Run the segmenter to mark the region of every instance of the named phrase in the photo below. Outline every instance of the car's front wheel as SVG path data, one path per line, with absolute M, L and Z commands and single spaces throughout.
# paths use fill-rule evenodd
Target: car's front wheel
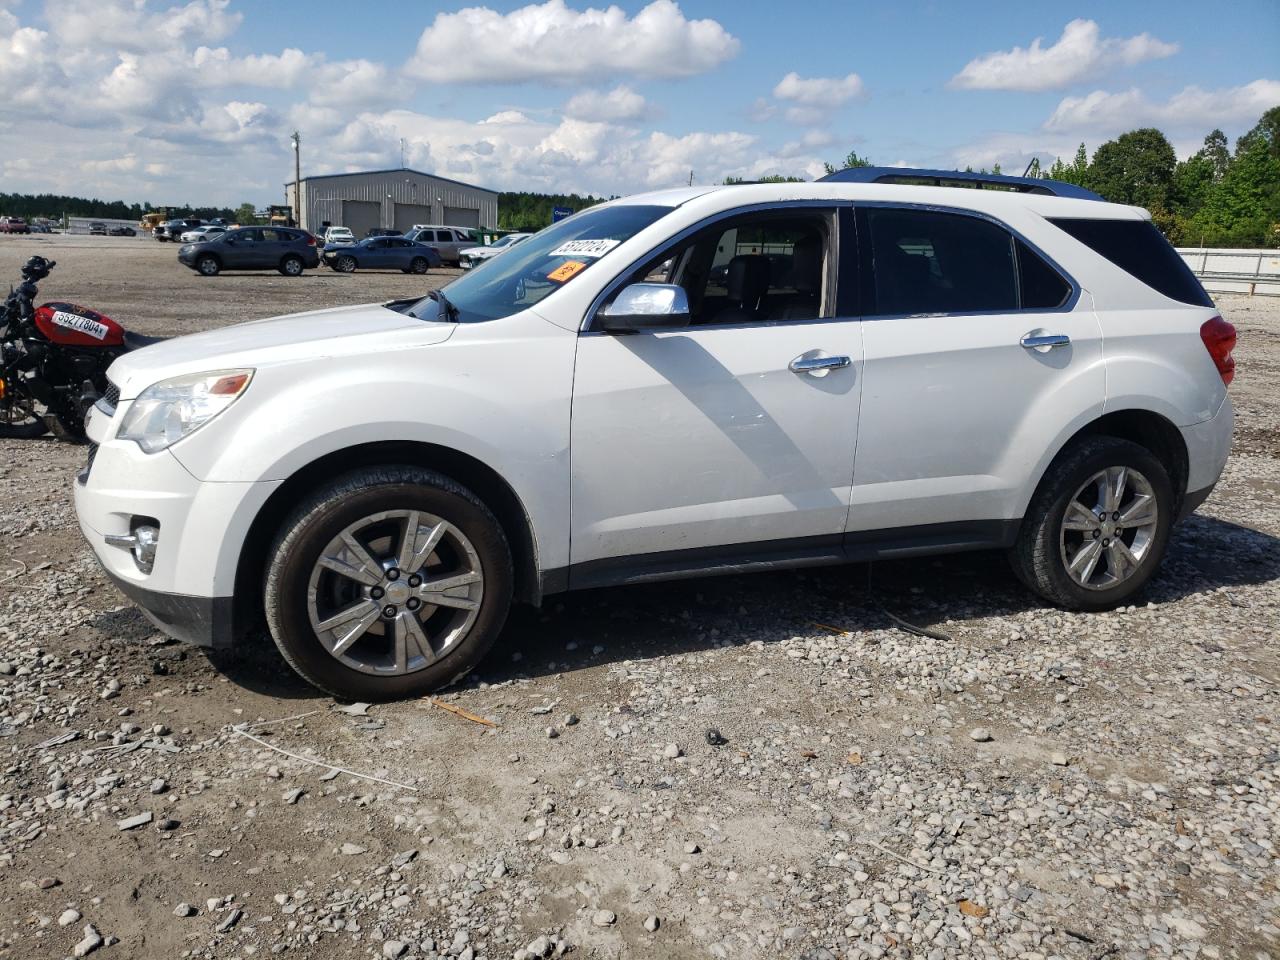
M 198 272 L 202 275 L 208 277 L 216 276 L 220 271 L 220 264 L 216 257 L 209 255 L 205 255 L 198 258 L 196 265 Z
M 1076 610 L 1105 610 L 1124 603 L 1144 587 L 1155 574 L 1165 553 L 1176 507 L 1173 487 L 1165 467 L 1147 448 L 1120 438 L 1101 436 L 1078 439 L 1054 460 L 1031 503 L 1010 557 L 1015 572 L 1028 587 L 1059 606 Z
M 336 271 L 341 272 L 350 273 L 355 271 L 357 267 L 357 262 L 353 256 L 347 255 L 340 255 L 334 260 L 333 267 Z
M 332 482 L 302 503 L 285 523 L 269 553 L 264 595 L 266 616 L 273 638 L 286 660 L 306 680 L 338 698 L 369 701 L 416 696 L 447 685 L 473 669 L 490 648 L 505 621 L 512 595 L 512 560 L 502 528 L 487 507 L 465 487 L 433 471 L 407 466 L 380 466 L 352 472 Z

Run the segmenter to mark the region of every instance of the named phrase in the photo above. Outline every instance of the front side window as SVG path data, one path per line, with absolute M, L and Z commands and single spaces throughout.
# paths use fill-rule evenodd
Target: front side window
M 533 306 L 555 290 L 573 281 L 614 248 L 672 211 L 672 207 L 651 205 L 617 204 L 590 209 L 553 225 L 526 240 L 501 257 L 492 258 L 483 267 L 454 279 L 442 289 L 460 322 L 475 322 L 505 317 Z M 408 311 L 415 316 L 433 320 L 438 314 L 438 304 L 425 298 Z
M 718 224 L 661 253 L 634 273 L 630 282 L 674 283 L 684 288 L 689 299 L 692 325 L 722 325 L 816 319 L 834 315 L 826 291 L 833 231 L 831 213 L 816 210 L 810 211 L 750 215 Z

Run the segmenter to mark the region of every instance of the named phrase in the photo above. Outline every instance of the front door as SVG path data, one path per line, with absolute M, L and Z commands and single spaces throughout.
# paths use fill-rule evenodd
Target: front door
M 836 267 L 839 229 L 835 210 L 785 207 L 778 211 L 722 221 L 656 257 L 628 278 L 682 284 L 689 297 L 693 323 L 687 328 L 618 336 L 586 330 L 580 338 L 576 363 L 571 434 L 572 482 L 571 586 L 583 586 L 701 567 L 839 557 L 852 477 L 863 356 L 861 324 L 840 316 Z
M 870 206 L 859 211 L 858 230 L 863 249 L 865 355 L 862 412 L 849 523 L 851 553 L 857 557 L 859 544 L 905 535 L 980 545 L 987 539 L 1006 539 L 1053 438 L 1079 418 L 1084 423 L 1101 413 L 1106 392 L 1101 333 L 1089 293 L 1078 289 L 1026 242 L 987 218 L 931 209 Z

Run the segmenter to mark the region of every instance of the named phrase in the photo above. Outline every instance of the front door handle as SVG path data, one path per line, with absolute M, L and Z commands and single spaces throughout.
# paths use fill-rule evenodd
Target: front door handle
M 1020 338 L 1020 345 L 1025 348 L 1041 350 L 1041 351 L 1070 344 L 1070 336 L 1063 334 L 1041 334 L 1029 333 Z
M 802 355 L 795 358 L 790 362 L 789 369 L 796 373 L 806 373 L 819 376 L 825 375 L 828 371 L 849 366 L 852 362 L 848 356 L 817 356 L 813 357 Z

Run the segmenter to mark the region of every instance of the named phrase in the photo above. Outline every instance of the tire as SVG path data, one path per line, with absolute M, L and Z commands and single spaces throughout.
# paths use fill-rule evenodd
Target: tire
M 350 273 L 355 272 L 357 265 L 355 258 L 349 255 L 342 255 L 335 258 L 333 265 L 333 269 L 338 272 Z
M 1009 557 L 1015 573 L 1026 586 L 1050 602 L 1069 610 L 1098 611 L 1120 606 L 1144 588 L 1157 571 L 1166 550 L 1176 508 L 1176 496 L 1166 468 L 1149 450 L 1135 443 L 1111 436 L 1084 437 L 1068 446 L 1050 466 L 1033 497 Z M 1123 469 L 1124 491 L 1111 514 L 1103 509 L 1110 483 Z M 1083 553 L 1090 539 L 1100 544 Z M 1154 517 L 1142 506 L 1154 503 Z
M 471 671 L 488 652 L 505 622 L 514 589 L 511 554 L 502 528 L 488 508 L 470 491 L 445 476 L 422 468 L 392 465 L 361 469 L 337 478 L 305 500 L 283 524 L 268 552 L 263 601 L 269 630 L 286 662 L 305 680 L 337 698 L 372 702 L 417 696 L 448 685 Z M 411 517 L 417 517 L 418 542 L 447 526 L 421 567 L 426 582 L 415 585 L 416 573 L 399 576 L 397 554 L 404 556 L 404 535 Z M 344 546 L 344 536 L 354 537 L 378 575 L 364 584 L 320 563 L 321 556 L 345 558 L 346 569 L 368 576 L 349 563 L 357 556 Z M 411 586 L 427 591 L 431 583 L 452 577 L 461 581 L 477 571 L 480 577 L 449 589 L 466 593 L 436 606 L 424 598 L 415 610 Z M 432 653 L 429 657 L 410 635 L 411 616 L 416 619 Z M 341 651 L 341 630 L 359 633 Z M 404 634 L 407 653 L 398 658 L 395 638 Z M 344 616 L 348 619 L 324 632 L 318 626 Z
M 217 258 L 211 255 L 203 255 L 197 258 L 196 265 L 197 272 L 206 277 L 218 276 L 221 266 Z
M 296 256 L 291 255 L 285 257 L 281 262 L 278 269 L 282 275 L 293 277 L 298 277 L 302 275 L 304 268 L 303 260 Z
M 16 405 L 7 402 L 0 405 L 0 439 L 34 439 L 44 436 L 48 431 L 46 420 L 36 409 L 34 405 L 17 410 Z
M 411 261 L 409 269 L 413 274 L 424 274 L 428 272 L 429 264 L 425 257 L 416 257 Z

